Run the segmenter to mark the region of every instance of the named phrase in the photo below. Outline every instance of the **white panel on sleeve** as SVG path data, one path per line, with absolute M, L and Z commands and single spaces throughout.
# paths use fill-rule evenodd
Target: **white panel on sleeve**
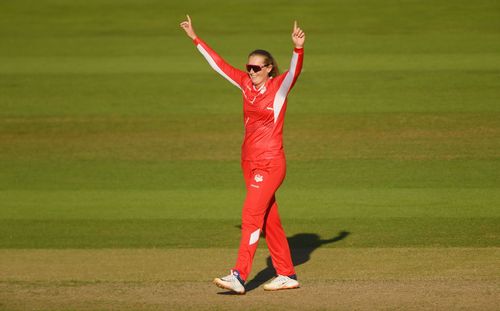
M 198 44 L 197 47 L 200 52 L 208 62 L 211 67 L 217 72 L 234 85 L 240 89 L 242 89 L 241 88 L 238 83 L 237 83 L 232 79 L 219 67 L 215 61 L 211 56 L 203 47 L 201 44 Z
M 296 70 L 298 58 L 298 53 L 293 52 L 290 68 L 281 85 L 277 92 L 273 103 L 274 113 L 274 122 L 276 123 L 278 117 L 286 99 L 287 95 L 290 90 L 291 86 L 293 82 Z

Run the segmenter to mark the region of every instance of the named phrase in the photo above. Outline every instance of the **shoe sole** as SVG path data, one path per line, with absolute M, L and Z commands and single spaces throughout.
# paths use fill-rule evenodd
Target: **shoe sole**
M 292 286 L 282 287 L 274 289 L 268 289 L 264 288 L 265 291 L 274 291 L 285 290 L 296 289 L 300 288 L 300 284 L 296 284 L 298 285 Z
M 224 285 L 220 279 L 216 278 L 213 281 L 214 284 L 220 288 L 228 290 L 239 295 L 244 295 L 245 293 L 245 291 L 241 292 L 236 291 L 233 289 L 229 287 Z

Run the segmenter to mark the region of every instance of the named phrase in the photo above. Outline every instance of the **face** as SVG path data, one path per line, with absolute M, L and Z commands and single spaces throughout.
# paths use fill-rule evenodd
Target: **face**
M 269 76 L 269 72 L 270 73 L 272 69 L 272 65 L 270 65 L 266 67 L 261 67 L 265 65 L 266 65 L 264 56 L 258 55 L 251 55 L 248 60 L 248 64 L 258 66 L 263 68 L 259 71 L 255 73 L 252 69 L 249 73 L 249 75 L 254 85 L 259 87 L 268 80 Z

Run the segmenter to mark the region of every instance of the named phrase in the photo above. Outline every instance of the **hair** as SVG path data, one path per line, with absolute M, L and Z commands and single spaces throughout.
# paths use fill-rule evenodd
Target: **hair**
M 250 53 L 248 57 L 250 57 L 256 55 L 262 56 L 264 58 L 264 62 L 266 66 L 272 65 L 272 70 L 267 74 L 271 77 L 275 77 L 279 75 L 279 71 L 277 62 L 276 61 L 269 51 L 258 49 Z

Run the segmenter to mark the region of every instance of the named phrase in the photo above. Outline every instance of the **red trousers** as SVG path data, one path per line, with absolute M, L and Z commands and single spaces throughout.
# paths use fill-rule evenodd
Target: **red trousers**
M 295 274 L 293 264 L 287 239 L 280 220 L 277 203 L 276 204 L 275 193 L 284 180 L 286 171 L 286 163 L 284 158 L 279 158 L 257 162 L 249 161 L 242 161 L 242 167 L 246 185 L 247 192 L 242 212 L 242 220 L 241 239 L 236 266 L 235 265 L 234 270 L 238 270 L 242 279 L 247 280 L 251 270 L 252 263 L 257 247 L 259 238 L 262 232 L 265 237 L 271 256 L 273 265 L 277 274 L 289 276 Z

